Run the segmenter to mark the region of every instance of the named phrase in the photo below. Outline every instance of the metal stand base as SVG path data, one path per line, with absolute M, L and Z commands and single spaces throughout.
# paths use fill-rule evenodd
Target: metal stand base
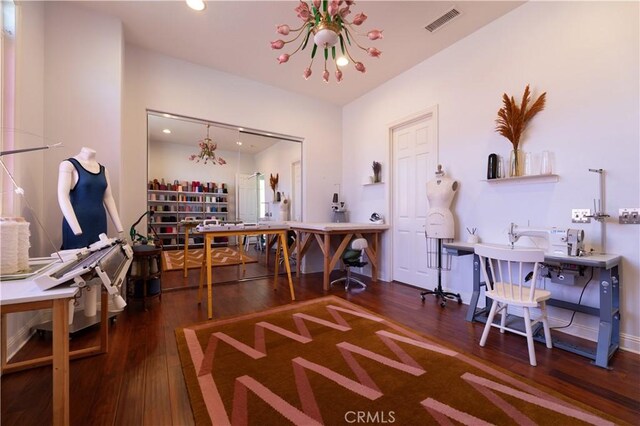
M 360 285 L 362 287 L 358 290 L 363 290 L 367 288 L 366 284 L 360 280 L 351 276 L 351 273 L 350 268 L 347 268 L 347 276 L 331 281 L 330 285 L 332 286 L 336 283 L 344 281 L 345 283 L 345 291 L 348 291 L 350 287 L 351 282 L 354 282 Z
M 462 303 L 461 297 L 459 293 L 447 292 L 443 290 L 441 285 L 442 279 L 442 239 L 437 239 L 436 256 L 436 267 L 438 275 L 438 283 L 437 287 L 432 290 L 426 290 L 421 292 L 420 294 L 422 301 L 425 301 L 427 295 L 433 295 L 440 300 L 440 306 L 445 308 L 447 300 L 457 300 L 458 304 Z

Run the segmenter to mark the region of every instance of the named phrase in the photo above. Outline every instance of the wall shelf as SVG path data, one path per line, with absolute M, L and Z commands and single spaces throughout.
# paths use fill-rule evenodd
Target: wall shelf
M 364 183 L 361 185 L 366 186 L 380 185 L 385 183 L 382 181 L 378 182 L 370 182 Z
M 559 181 L 559 175 L 555 174 L 547 174 L 545 175 L 529 175 L 525 176 L 511 177 L 492 179 L 486 179 L 482 181 L 484 181 L 493 184 L 502 184 L 507 183 L 518 184 L 541 183 L 554 183 Z

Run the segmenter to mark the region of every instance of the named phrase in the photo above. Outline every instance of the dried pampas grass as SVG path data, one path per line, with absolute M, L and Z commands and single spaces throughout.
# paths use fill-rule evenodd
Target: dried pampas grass
M 503 106 L 498 112 L 498 117 L 496 120 L 496 131 L 509 140 L 512 143 L 514 151 L 518 149 L 520 143 L 520 139 L 528 123 L 536 114 L 544 109 L 546 98 L 546 92 L 539 96 L 537 100 L 529 107 L 530 99 L 530 92 L 529 85 L 527 85 L 524 92 L 520 106 L 516 105 L 513 95 L 510 99 L 507 93 L 503 94 Z

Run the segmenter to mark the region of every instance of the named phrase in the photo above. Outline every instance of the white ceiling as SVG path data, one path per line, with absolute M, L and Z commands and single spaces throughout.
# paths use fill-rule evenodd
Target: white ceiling
M 304 80 L 302 73 L 310 61 L 311 43 L 302 51 L 291 57 L 288 63 L 279 65 L 276 59 L 280 53 L 290 53 L 292 49 L 274 50 L 270 49 L 270 41 L 283 37 L 275 32 L 276 25 L 285 23 L 294 28 L 301 23 L 294 11 L 298 1 L 208 1 L 204 12 L 196 12 L 188 8 L 183 0 L 170 1 L 84 1 L 76 3 L 97 12 L 118 17 L 123 23 L 126 42 L 160 53 L 278 87 L 339 105 L 345 105 L 388 80 L 400 74 L 508 12 L 524 2 L 506 1 L 356 1 L 348 18 L 352 19 L 358 12 L 363 12 L 369 17 L 360 29 L 367 31 L 374 28 L 384 30 L 384 39 L 371 42 L 365 37 L 358 38 L 361 45 L 376 47 L 383 52 L 380 58 L 370 58 L 362 50 L 352 51 L 354 58 L 364 63 L 367 68 L 366 74 L 359 73 L 350 65 L 344 69 L 344 81 L 336 84 L 332 71 L 330 84 L 322 82 L 322 58 L 319 53 L 312 68 L 313 74 L 309 80 Z M 454 5 L 462 14 L 431 34 L 424 27 L 449 10 Z M 327 68 L 331 71 L 336 68 L 332 62 Z

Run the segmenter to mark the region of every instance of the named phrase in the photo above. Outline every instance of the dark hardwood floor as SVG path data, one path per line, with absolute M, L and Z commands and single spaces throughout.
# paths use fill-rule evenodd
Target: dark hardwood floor
M 145 312 L 139 302 L 132 302 L 110 327 L 109 350 L 107 354 L 72 361 L 70 369 L 71 425 L 193 425 L 192 414 L 183 378 L 174 335 L 174 328 L 206 320 L 206 304 L 197 304 L 197 289 L 198 271 L 193 269 L 188 279 L 183 279 L 181 270 L 163 274 L 163 288 L 179 288 L 164 291 L 161 300 L 151 300 Z M 476 356 L 633 424 L 640 423 L 640 356 L 619 350 L 612 359 L 612 371 L 592 366 L 588 359 L 557 349 L 549 350 L 542 344 L 536 344 L 538 367 L 529 366 L 525 339 L 518 335 L 492 333 L 485 348 L 478 345 L 483 324 L 465 322 L 467 306 L 450 303 L 443 309 L 431 298 L 421 303 L 418 289 L 396 283 L 371 284 L 365 292 L 347 293 L 341 288 L 332 289 L 329 293 L 341 297 L 436 338 L 459 350 Z M 51 423 L 51 367 L 42 367 L 21 372 L 4 375 L 1 381 L 1 424 L 5 426 L 16 425 L 42 425 Z M 271 279 L 215 284 L 214 289 L 214 317 L 218 318 L 247 313 L 291 302 L 286 279 L 282 276 L 278 281 L 278 289 L 274 292 Z M 321 274 L 309 274 L 294 280 L 297 300 L 301 301 L 323 296 Z M 24 359 L 50 351 L 50 336 L 40 337 L 36 335 L 13 359 Z M 97 340 L 97 329 L 74 335 L 70 343 L 71 348 L 82 347 Z M 228 267 L 231 277 L 237 276 L 237 267 Z

